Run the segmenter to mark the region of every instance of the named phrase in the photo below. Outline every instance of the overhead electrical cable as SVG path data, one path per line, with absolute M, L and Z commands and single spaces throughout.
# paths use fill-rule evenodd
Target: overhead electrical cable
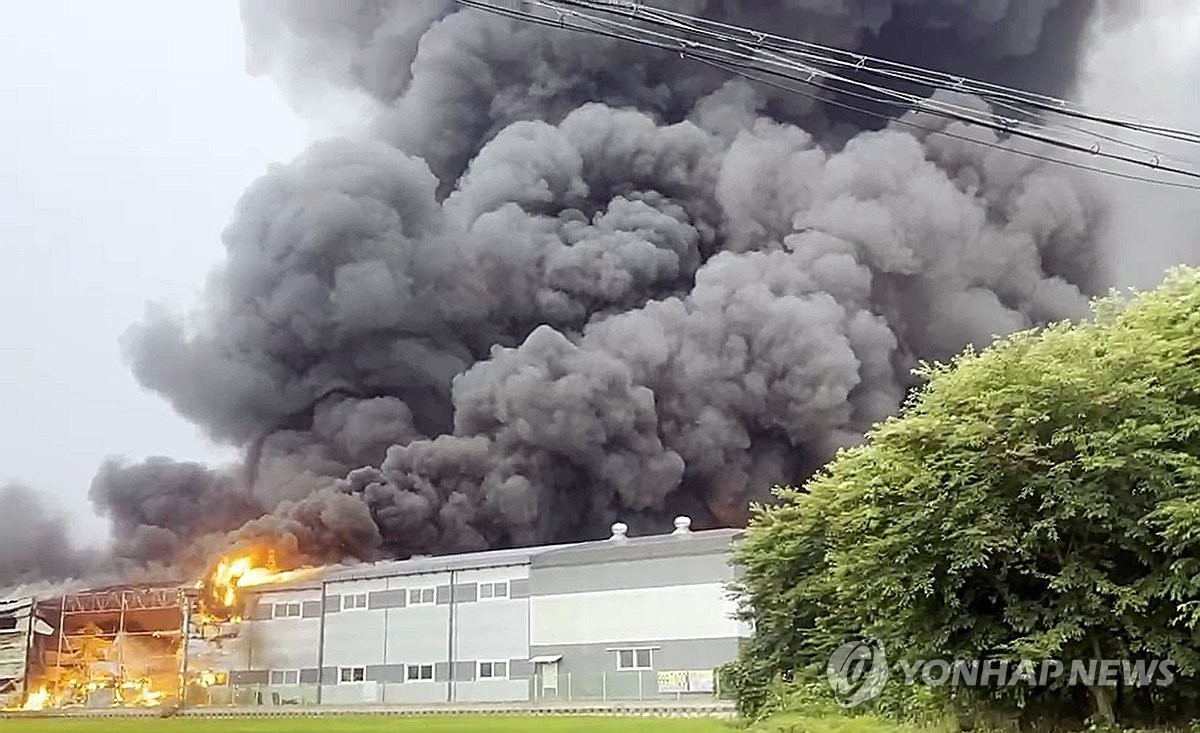
M 821 49 L 827 56 L 814 57 L 812 61 L 845 68 L 844 55 L 858 59 L 853 68 L 866 69 L 868 56 L 772 35 L 636 4 L 579 0 L 524 0 L 515 4 L 542 10 L 551 16 L 507 6 L 500 0 L 457 0 L 463 5 L 527 22 L 631 42 L 679 54 L 733 74 L 842 109 L 1046 161 L 1130 180 L 1200 190 L 1200 184 L 1133 175 L 920 125 L 827 96 L 808 93 L 762 75 L 815 88 L 825 92 L 904 111 L 918 112 L 1071 151 L 1200 181 L 1200 171 L 1164 164 L 1167 160 L 1191 162 L 1138 143 L 1074 125 L 1056 125 L 1045 122 L 1019 105 L 1027 105 L 1057 114 L 1074 111 L 1076 119 L 1091 119 L 1144 133 L 1200 142 L 1200 134 L 1157 126 L 1145 122 L 1103 117 L 1073 109 L 1063 100 L 876 59 L 871 61 L 903 69 L 904 80 L 930 88 L 953 90 L 990 98 L 993 105 L 1031 118 L 1024 120 L 987 113 L 979 109 L 848 77 L 789 57 L 785 44 Z M 709 40 L 731 43 L 732 49 L 662 31 L 657 26 L 679 27 L 681 18 L 746 34 L 764 40 L 752 48 L 724 32 L 704 31 Z M 1148 160 L 1103 150 L 1100 140 L 1151 155 Z M 608 17 L 604 14 L 650 23 L 657 27 L 648 29 Z M 1091 145 L 1057 137 L 1065 132 L 1069 136 L 1087 138 Z M 660 15 L 668 20 L 654 23 Z M 585 11 L 600 11 L 600 17 Z

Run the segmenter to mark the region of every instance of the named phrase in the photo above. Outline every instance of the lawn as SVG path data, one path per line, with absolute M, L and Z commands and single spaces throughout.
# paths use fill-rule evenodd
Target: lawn
M 169 733 L 395 733 L 729 733 L 733 730 L 729 723 L 714 719 L 659 719 L 643 717 L 605 717 L 531 716 L 502 716 L 350 717 L 209 719 L 181 718 L 163 720 L 155 718 L 61 719 L 0 719 L 0 733 Z

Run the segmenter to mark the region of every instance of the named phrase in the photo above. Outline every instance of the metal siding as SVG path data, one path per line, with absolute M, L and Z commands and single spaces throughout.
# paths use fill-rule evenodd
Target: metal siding
M 386 611 L 357 609 L 339 613 L 325 619 L 324 662 L 334 666 L 361 666 L 386 663 L 384 652 L 386 633 Z
M 657 647 L 652 652 L 652 666 L 655 671 L 686 670 L 712 670 L 734 659 L 738 651 L 739 639 L 735 637 L 713 639 L 669 640 L 645 642 L 534 646 L 530 651 L 530 656 L 549 655 L 562 655 L 560 666 L 561 672 L 584 676 L 617 672 L 617 649 Z
M 551 551 L 568 548 L 574 545 L 541 546 L 540 547 L 499 550 L 433 557 L 413 558 L 406 560 L 376 563 L 347 569 L 328 576 L 330 582 L 341 582 L 346 580 L 380 578 L 394 578 L 447 573 L 451 571 L 464 572 L 483 569 L 487 570 L 528 565 L 531 558 Z
M 25 632 L 14 634 L 10 633 L 0 634 L 0 679 L 24 680 L 26 668 L 27 646 L 27 637 Z
M 454 665 L 454 680 L 462 682 L 470 682 L 475 680 L 476 670 L 476 661 L 457 661 Z
M 531 557 L 532 568 L 593 566 L 602 563 L 645 559 L 729 553 L 742 534 L 742 530 L 711 530 L 679 536 L 671 535 L 660 535 L 617 541 L 608 540 L 555 549 Z
M 528 702 L 530 698 L 530 685 L 528 680 L 499 679 L 495 680 L 488 679 L 471 682 L 455 683 L 454 697 L 456 703 Z
M 401 608 L 406 607 L 407 599 L 407 589 L 375 591 L 369 593 L 368 598 L 368 608 L 372 610 L 382 609 Z
M 366 680 L 370 682 L 401 683 L 405 682 L 405 665 L 396 664 L 394 665 L 371 665 L 366 667 Z
M 736 603 L 729 598 L 726 584 L 713 583 L 550 595 L 536 595 L 530 599 L 530 645 L 584 644 L 665 639 L 703 639 L 737 637 Z
M 302 618 L 319 618 L 321 615 L 321 601 L 306 601 L 302 603 Z
M 0 601 L 0 618 L 5 619 L 7 628 L 0 635 L 0 679 L 17 680 L 23 684 L 26 676 L 26 667 L 28 652 L 28 638 L 30 626 L 33 621 L 34 606 L 32 597 L 16 600 Z
M 513 659 L 509 660 L 509 679 L 527 679 L 533 676 L 533 664 L 527 659 L 523 658 L 521 659 Z
M 386 658 L 382 661 L 389 664 L 430 663 L 447 659 L 449 632 L 449 606 L 437 606 L 423 605 L 385 611 L 387 616 L 386 639 Z
M 27 616 L 32 614 L 33 600 L 32 596 L 23 598 L 7 600 L 0 600 L 0 615 L 4 615 Z
M 260 670 L 234 670 L 229 673 L 229 680 L 232 685 L 239 685 L 268 684 L 269 680 L 269 672 L 265 669 Z
M 397 704 L 445 704 L 449 698 L 449 683 L 444 682 L 438 683 L 427 681 L 420 682 L 392 683 L 383 685 L 383 702 L 390 705 Z
M 455 607 L 455 629 L 456 633 L 454 655 L 456 659 L 487 660 L 503 660 L 527 656 L 529 641 L 529 601 L 525 599 L 503 599 L 499 600 L 485 600 L 474 603 Z
M 733 570 L 727 554 L 709 554 L 696 556 L 639 559 L 624 561 L 603 562 L 584 568 L 572 566 L 536 568 L 531 576 L 532 592 L 534 596 L 700 584 L 729 581 L 733 579 Z
M 454 601 L 456 604 L 461 603 L 469 603 L 477 601 L 478 587 L 477 583 L 467 583 L 463 584 L 456 584 L 454 591 Z
M 320 618 L 291 618 L 251 622 L 252 629 L 243 629 L 241 636 L 247 639 L 247 666 L 258 670 L 281 669 L 299 669 L 316 667 L 319 661 Z
M 531 590 L 529 577 L 510 580 L 510 598 L 516 599 L 529 597 Z

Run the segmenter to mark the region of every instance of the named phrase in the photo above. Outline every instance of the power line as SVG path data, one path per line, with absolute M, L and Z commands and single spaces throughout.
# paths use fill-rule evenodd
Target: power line
M 1062 165 L 1081 170 L 1103 174 L 1126 180 L 1200 191 L 1200 184 L 1192 184 L 1176 181 L 1169 181 L 1115 171 L 1017 148 L 950 132 L 944 129 L 926 126 L 901 118 L 893 118 L 852 105 L 834 100 L 830 100 L 767 79 L 755 78 L 739 70 L 716 63 L 702 62 L 772 87 L 849 110 L 886 120 L 890 123 L 924 131 L 928 133 L 971 143 L 1050 163 Z
M 1051 126 L 985 115 L 978 110 L 843 77 L 785 58 L 765 58 L 756 50 L 748 54 L 745 49 L 726 49 L 652 30 L 648 30 L 560 6 L 574 6 L 641 20 L 659 14 L 684 18 L 752 34 L 759 38 L 824 49 L 831 53 L 866 58 L 853 53 L 771 35 L 639 5 L 631 9 L 612 3 L 598 3 L 585 0 L 526 0 L 520 5 L 540 7 L 557 15 L 556 21 L 529 11 L 506 7 L 487 0 L 458 0 L 462 5 L 536 24 L 596 35 L 662 49 L 794 94 L 816 99 L 826 104 L 922 130 L 1063 165 L 1131 180 L 1190 189 L 1200 189 L 1199 185 L 1128 174 L 930 128 L 833 99 L 803 92 L 793 87 L 753 75 L 753 71 L 830 92 L 888 106 L 921 112 L 1072 151 L 1200 180 L 1199 172 L 1162 164 L 1161 160 L 1174 158 L 1159 151 L 1098 132 L 1075 127 L 1068 130 L 1155 155 L 1151 162 L 1100 150 L 1098 142 L 1091 147 L 1047 136 L 1055 131 Z M 1060 114 L 1070 110 L 1067 101 L 959 78 L 955 86 L 967 93 L 987 93 L 997 105 L 1012 107 L 1015 103 L 1036 104 Z M 1164 130 L 1186 136 L 1195 134 L 1124 120 L 1111 120 L 1088 115 L 1112 124 L 1142 131 Z M 907 80 L 927 85 L 938 73 L 877 59 L 881 63 L 918 71 Z M 839 88 L 815 80 L 819 77 L 867 90 L 861 91 Z M 599 27 L 567 22 L 570 17 Z M 1012 98 L 1014 102 L 1001 101 L 1000 97 Z M 721 37 L 738 45 L 737 39 Z
M 881 99 L 818 83 L 814 80 L 818 74 L 837 82 L 849 84 L 885 96 L 893 96 L 907 108 L 914 106 L 946 118 L 976 124 L 1019 137 L 1025 137 L 1072 150 L 1200 180 L 1200 173 L 1162 163 L 1163 159 L 1172 157 L 1158 151 L 1149 150 L 1154 157 L 1148 161 L 1102 151 L 1098 141 L 1088 146 L 1054 139 L 1022 128 L 1017 120 L 1000 118 L 1002 124 L 997 124 L 974 109 L 841 77 L 812 67 L 801 66 L 798 70 L 808 78 L 802 79 L 790 73 L 754 66 L 763 60 L 758 55 L 735 52 L 653 31 L 647 31 L 627 24 L 599 19 L 576 10 L 563 10 L 559 5 L 592 7 L 596 3 L 585 0 L 527 0 L 528 4 L 549 9 L 558 13 L 565 26 L 565 15 L 618 28 L 613 36 L 637 43 L 675 50 L 682 56 L 729 63 L 728 55 L 749 61 L 740 65 L 827 89 L 832 92 L 883 103 Z M 777 58 L 767 60 L 794 72 L 797 65 Z M 636 36 L 640 32 L 662 40 L 650 40 Z M 1040 123 L 1025 126 L 1039 128 L 1044 132 L 1049 129 Z M 597 29 L 582 27 L 582 31 L 598 33 Z M 640 12 L 650 12 L 645 6 L 639 6 Z M 610 6 L 604 5 L 605 10 L 611 10 Z
M 632 19 L 642 19 L 721 40 L 793 53 L 813 60 L 895 78 L 948 91 L 960 91 L 985 98 L 1029 105 L 1040 110 L 1117 126 L 1188 142 L 1200 143 L 1200 133 L 1161 126 L 1136 118 L 1090 112 L 1081 108 L 1067 100 L 905 64 L 812 42 L 794 39 L 633 2 L 585 0 L 544 0 L 539 4 L 572 6 Z M 795 51 L 803 48 L 807 53 Z

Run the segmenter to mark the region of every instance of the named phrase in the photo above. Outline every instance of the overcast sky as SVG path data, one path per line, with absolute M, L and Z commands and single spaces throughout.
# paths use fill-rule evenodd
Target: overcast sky
M 273 83 L 246 75 L 239 15 L 236 2 L 9 2 L 0 6 L 0 299 L 5 320 L 0 348 L 0 381 L 6 389 L 0 405 L 0 481 L 14 479 L 59 497 L 89 539 L 101 535 L 85 499 L 94 470 L 107 455 L 124 455 L 136 459 L 155 454 L 208 461 L 226 456 L 155 396 L 140 390 L 119 353 L 118 338 L 153 299 L 181 308 L 194 305 L 206 274 L 221 256 L 220 234 L 242 189 L 271 162 L 292 158 L 313 134 L 288 108 Z

